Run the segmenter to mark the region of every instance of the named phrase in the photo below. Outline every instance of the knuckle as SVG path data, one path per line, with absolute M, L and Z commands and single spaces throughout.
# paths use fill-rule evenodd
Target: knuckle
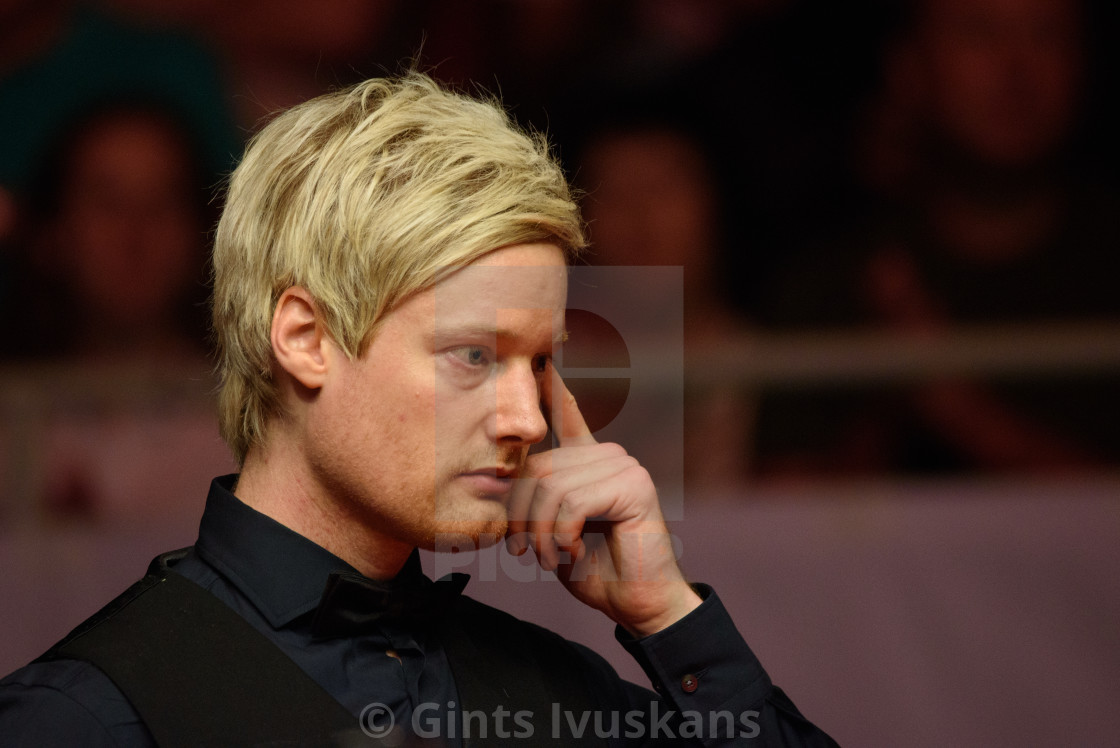
M 604 455 L 614 457 L 627 456 L 628 454 L 624 447 L 617 443 L 611 442 L 604 442 L 597 445 L 597 447 Z
M 645 483 L 652 483 L 652 479 L 645 467 L 632 458 L 633 463 L 624 469 L 622 472 L 626 477 L 634 481 L 639 481 Z
M 582 494 L 585 492 L 577 490 L 567 493 L 559 502 L 558 514 L 569 518 L 580 517 L 583 505 Z
M 541 477 L 537 482 L 536 490 L 538 494 L 551 494 L 558 490 L 559 486 L 559 481 L 554 473 Z

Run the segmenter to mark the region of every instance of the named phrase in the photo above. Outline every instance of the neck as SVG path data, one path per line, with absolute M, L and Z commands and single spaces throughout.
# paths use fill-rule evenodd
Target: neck
M 278 426 L 270 433 L 267 445 L 251 449 L 245 460 L 235 493 L 244 503 L 314 542 L 340 558 L 368 577 L 375 579 L 391 579 L 397 575 L 415 548 L 375 530 L 375 519 L 354 502 L 335 496 L 312 475 L 300 450 L 284 437 Z

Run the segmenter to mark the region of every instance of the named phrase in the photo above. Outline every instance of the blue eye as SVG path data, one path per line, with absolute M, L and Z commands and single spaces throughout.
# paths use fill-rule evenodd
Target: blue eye
M 465 364 L 472 367 L 484 367 L 489 366 L 492 362 L 492 358 L 489 351 L 485 347 L 479 346 L 462 346 L 452 350 L 451 353 L 457 358 Z

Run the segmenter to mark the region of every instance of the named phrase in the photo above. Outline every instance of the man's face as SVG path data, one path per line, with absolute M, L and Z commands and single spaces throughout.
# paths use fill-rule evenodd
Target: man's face
M 125 331 L 146 325 L 165 323 L 174 312 L 178 300 L 198 272 L 193 269 L 201 228 L 191 185 L 189 152 L 167 125 L 142 114 L 121 114 L 99 123 L 85 133 L 69 167 L 58 224 L 58 238 L 65 268 L 87 315 L 99 323 Z
M 540 405 L 540 385 L 555 345 L 562 335 L 567 272 L 561 250 L 550 244 L 526 244 L 499 249 L 402 304 L 384 318 L 365 354 L 355 362 L 334 355 L 335 366 L 308 423 L 308 456 L 316 478 L 334 502 L 376 532 L 408 544 L 431 548 L 438 542 L 488 542 L 505 533 L 508 496 L 530 446 L 543 439 L 548 430 Z
M 1068 134 L 1078 107 L 1083 61 L 1081 21 L 1076 4 L 1067 0 L 929 0 L 922 46 L 930 88 L 929 102 L 934 122 L 974 155 L 996 166 L 1024 166 L 1050 154 Z

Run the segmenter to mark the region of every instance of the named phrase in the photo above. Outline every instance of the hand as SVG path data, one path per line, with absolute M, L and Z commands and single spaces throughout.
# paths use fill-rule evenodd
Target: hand
M 530 456 L 510 501 L 507 548 L 518 556 L 531 544 L 541 567 L 554 572 L 575 598 L 601 611 L 635 635 L 644 636 L 660 630 L 677 621 L 700 604 L 700 599 L 685 581 L 677 565 L 654 485 L 647 471 L 618 444 L 596 443 L 570 392 L 550 364 L 542 386 L 542 405 L 560 444 L 556 449 Z

